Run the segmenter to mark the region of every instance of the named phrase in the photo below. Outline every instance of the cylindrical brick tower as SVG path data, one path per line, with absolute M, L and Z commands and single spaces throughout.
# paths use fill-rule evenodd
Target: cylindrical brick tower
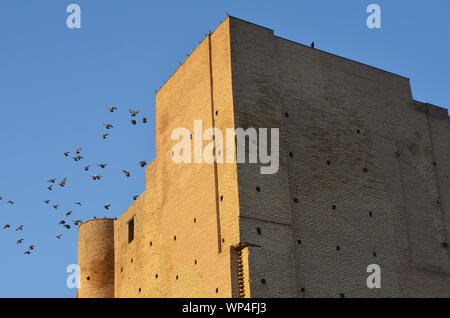
M 79 282 L 78 297 L 83 298 L 109 298 L 114 297 L 114 219 L 103 218 L 90 220 L 80 225 L 79 229 L 78 252 L 79 278 Z

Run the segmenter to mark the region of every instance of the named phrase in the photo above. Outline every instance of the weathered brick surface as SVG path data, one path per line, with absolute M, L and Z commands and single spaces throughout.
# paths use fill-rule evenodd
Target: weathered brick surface
M 428 297 L 435 296 L 450 297 L 449 241 L 450 197 L 450 122 L 446 109 L 412 100 L 409 79 L 274 36 L 272 30 L 230 17 L 205 39 L 156 95 L 156 136 L 157 158 L 146 168 L 146 191 L 114 224 L 113 230 L 96 219 L 80 227 L 79 261 L 83 275 L 101 276 L 100 283 L 94 285 L 94 280 L 80 288 L 79 297 L 299 297 Z M 183 127 L 193 132 L 194 120 L 202 120 L 204 130 L 215 126 L 225 132 L 227 128 L 280 128 L 280 167 L 275 175 L 261 175 L 259 164 L 216 163 L 174 164 L 171 158 L 174 142 L 170 137 L 174 128 Z M 381 265 L 382 289 L 367 289 L 366 284 L 368 264 Z M 135 240 L 128 244 L 128 221 L 135 218 Z

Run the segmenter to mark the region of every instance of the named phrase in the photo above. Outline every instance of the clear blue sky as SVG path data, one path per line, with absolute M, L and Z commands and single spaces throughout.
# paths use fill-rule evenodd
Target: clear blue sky
M 89 219 L 93 217 L 118 216 L 132 203 L 132 196 L 144 191 L 144 169 L 137 166 L 140 160 L 150 161 L 155 157 L 154 92 L 210 29 L 214 29 L 225 17 L 225 13 L 274 29 L 276 35 L 305 44 L 315 40 L 317 48 L 386 70 L 410 78 L 414 98 L 444 107 L 450 106 L 450 36 L 450 1 L 380 1 L 338 1 L 334 0 L 298 1 L 225 1 L 71 0 L 1 0 L 0 5 L 0 194 L 0 226 L 11 223 L 12 229 L 0 230 L 0 297 L 73 297 L 76 291 L 66 288 L 66 266 L 77 262 L 77 232 L 74 228 L 67 230 L 58 224 L 66 211 L 73 210 L 73 218 Z M 371 30 L 366 27 L 366 6 L 371 3 L 380 4 L 382 11 L 382 29 Z M 78 30 L 66 28 L 66 6 L 71 3 L 80 4 L 82 11 L 82 28 Z M 110 165 L 103 170 L 94 168 L 105 177 L 101 182 L 92 182 L 82 166 L 104 162 Z M 132 126 L 127 112 L 129 108 L 139 109 L 150 121 L 147 125 Z M 68 185 L 48 191 L 46 181 L 50 178 L 62 179 L 68 177 Z M 83 160 L 78 163 L 62 155 L 66 151 L 72 151 L 82 147 Z M 100 138 L 104 122 L 111 122 L 115 127 L 106 141 Z M 57 211 L 44 203 L 47 198 L 61 206 Z M 29 244 L 37 245 L 31 256 L 23 254 Z M 105 109 L 109 105 L 119 106 L 119 112 L 111 114 Z M 130 170 L 135 174 L 129 179 L 122 176 L 121 169 Z M 25 224 L 23 232 L 15 232 L 15 226 Z M 25 238 L 22 246 L 15 245 L 18 238 Z M 107 212 L 102 206 L 109 203 L 112 208 Z M 76 201 L 83 202 L 82 208 L 72 204 Z M 16 201 L 14 207 L 7 204 L 8 200 Z M 54 237 L 63 232 L 62 240 Z

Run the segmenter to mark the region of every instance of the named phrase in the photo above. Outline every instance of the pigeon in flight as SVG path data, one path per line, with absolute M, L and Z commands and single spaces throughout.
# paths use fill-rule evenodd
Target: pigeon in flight
M 105 134 L 101 134 L 102 138 L 105 139 L 106 139 L 107 135 L 108 136 L 110 135 L 107 133 Z
M 56 236 L 58 239 L 61 239 L 61 236 L 64 234 L 60 234 Z
M 139 163 L 141 167 L 145 167 L 147 164 L 147 162 L 145 161 L 140 161 Z
M 130 177 L 131 176 L 131 172 L 125 171 L 127 170 L 122 170 L 122 172 L 127 176 L 125 177 Z
M 103 123 L 103 124 L 106 128 L 107 129 L 114 128 L 113 125 L 107 123 Z
M 10 224 L 6 224 L 3 228 L 3 230 L 10 228 Z
M 104 207 L 106 210 L 110 210 L 109 209 L 111 205 L 112 204 L 107 204 L 109 205 L 105 205 Z
M 77 149 L 73 151 L 77 154 L 81 154 L 80 153 L 82 149 L 80 148 Z
M 66 184 L 66 178 L 64 178 L 59 184 L 59 186 L 64 187 Z
M 67 218 L 69 216 L 72 214 L 72 211 L 69 211 L 65 214 Z
M 68 229 L 70 229 L 71 228 L 69 224 L 63 224 L 65 225 L 62 225 Z
M 107 108 L 111 111 L 109 112 L 113 112 L 118 109 L 117 107 L 113 106 L 107 106 Z
M 43 201 L 47 204 L 48 204 L 52 201 L 48 200 Z
M 23 230 L 24 225 L 22 225 L 20 226 L 16 229 L 16 231 Z
M 18 244 L 23 244 L 21 243 L 25 240 L 24 239 L 20 239 L 16 242 L 16 246 Z
M 53 184 L 47 187 L 48 190 L 52 190 Z
M 101 167 L 103 169 L 109 164 L 103 163 L 105 164 L 97 164 L 97 166 Z
M 30 255 L 31 253 L 31 251 L 26 251 L 25 250 L 24 255 Z
M 136 111 L 130 110 L 129 111 L 132 117 L 134 117 L 141 111 Z
M 90 177 L 94 180 L 100 180 L 102 177 L 102 175 L 94 175 Z
M 64 156 L 67 156 L 65 157 L 69 156 L 69 152 L 64 152 Z
M 49 180 L 46 182 L 55 183 L 56 179 L 57 178 L 54 178 Z
M 131 121 L 132 125 L 136 125 L 137 124 L 136 120 L 132 119 Z
M 89 170 L 90 165 L 88 165 L 84 167 L 84 170 L 87 171 Z
M 73 157 L 74 161 L 78 161 L 82 159 L 83 159 L 83 157 L 79 155 L 80 156 Z
M 58 225 L 62 225 L 66 223 L 66 221 L 65 220 L 61 220 L 58 224 Z
M 29 250 L 34 250 L 35 246 L 34 245 L 30 245 L 29 248 Z
M 145 125 L 147 123 L 147 119 L 145 116 L 142 121 Z
M 14 205 L 14 201 L 11 201 L 11 200 L 6 203 L 13 205 Z
M 53 205 L 54 210 L 55 209 L 58 209 L 59 205 Z
M 135 195 L 134 197 L 133 195 L 133 200 L 137 200 L 139 197 L 139 195 Z
M 83 205 L 79 202 L 75 202 L 74 204 L 76 204 L 80 206 L 81 206 Z

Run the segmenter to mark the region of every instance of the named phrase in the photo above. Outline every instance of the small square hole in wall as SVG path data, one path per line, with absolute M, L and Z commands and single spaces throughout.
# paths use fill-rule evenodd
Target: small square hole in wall
M 340 251 L 340 246 L 336 246 L 336 251 Z
M 305 288 L 301 287 L 303 288 L 300 289 L 301 293 L 305 293 Z
M 133 263 L 133 258 L 131 258 L 131 263 Z
M 345 294 L 344 293 L 340 293 L 340 298 L 345 298 Z
M 87 278 L 88 282 L 90 280 L 90 276 L 87 276 L 86 280 Z
M 140 294 L 141 292 L 141 288 L 140 287 L 138 291 L 139 291 Z
M 195 258 L 194 264 L 197 265 L 197 260 Z
M 195 217 L 193 221 L 195 224 L 197 220 L 196 219 Z
M 436 166 L 438 164 L 435 162 L 433 162 L 433 165 Z
M 367 173 L 368 171 L 368 169 L 367 168 L 363 168 L 363 172 Z
M 152 246 L 152 241 L 150 241 L 149 244 L 149 246 Z
M 360 134 L 360 130 L 358 128 L 356 131 L 357 134 Z
M 449 246 L 448 242 L 442 242 L 441 246 L 444 248 L 448 248 Z
M 294 203 L 298 203 L 298 198 L 294 198 Z
M 335 210 L 336 210 L 336 205 L 332 205 L 332 209 Z
M 223 199 L 223 196 L 224 195 L 220 196 L 220 200 L 222 203 Z
M 120 272 L 123 272 L 123 267 L 121 267 Z
M 369 217 L 373 217 L 373 212 L 371 211 L 369 211 Z
M 219 291 L 219 288 L 216 288 L 216 293 L 220 292 Z
M 257 234 L 261 234 L 262 230 L 261 232 L 261 228 L 257 227 L 256 230 Z
M 326 162 L 329 167 L 331 165 L 331 161 L 329 160 L 326 161 Z
M 289 113 L 287 112 L 285 112 L 285 117 L 288 118 L 289 117 Z
M 256 188 L 257 193 L 258 192 L 262 191 L 261 190 L 261 189 L 258 185 Z
M 180 279 L 179 278 L 178 274 L 177 276 L 176 274 L 176 280 Z
M 377 253 L 375 252 L 372 253 L 373 257 L 377 257 Z
M 222 243 L 226 242 L 225 241 L 224 237 L 223 239 L 222 237 Z
M 302 244 L 302 241 L 301 240 L 297 240 L 297 244 L 300 245 Z
M 176 236 L 174 236 L 174 241 L 176 241 Z
M 218 115 L 218 111 L 216 111 L 215 113 L 216 117 Z
M 266 280 L 265 279 L 261 279 L 261 284 L 266 284 Z
M 289 152 L 289 155 L 292 159 L 294 156 L 292 152 Z
M 157 279 L 159 277 L 158 274 L 155 274 L 155 279 Z

